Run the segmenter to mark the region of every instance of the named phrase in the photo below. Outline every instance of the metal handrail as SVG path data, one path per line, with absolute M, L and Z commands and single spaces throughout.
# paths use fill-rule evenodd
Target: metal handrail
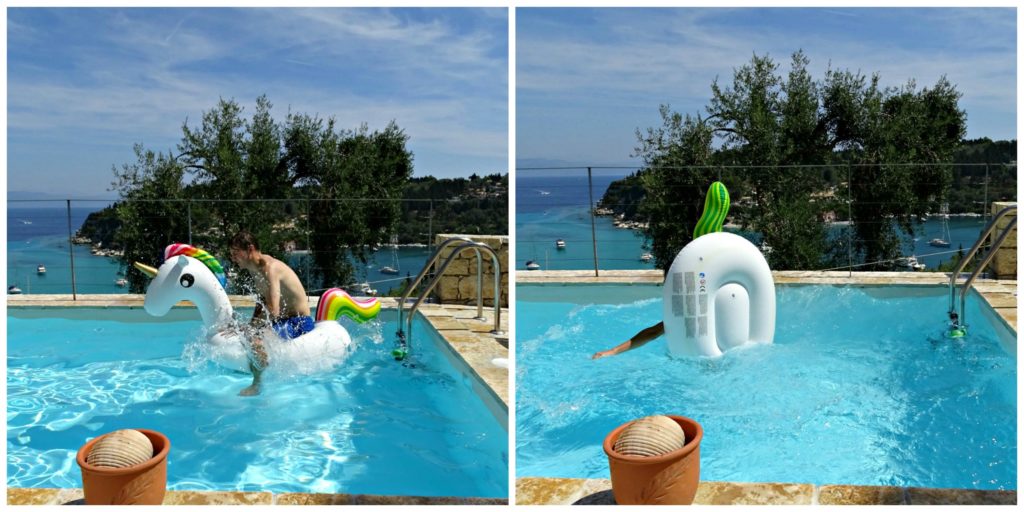
M 417 276 L 406 289 L 399 302 L 399 335 L 402 333 L 401 329 L 405 304 L 409 297 L 430 270 L 431 265 L 433 265 L 440 256 L 441 252 L 450 245 L 457 242 L 473 242 L 469 239 L 464 237 L 452 237 L 439 245 L 428 259 Z
M 997 251 L 1002 245 L 1007 237 L 1015 228 L 1017 221 L 1016 216 L 1011 220 L 1006 228 L 991 246 L 989 251 L 978 266 L 971 274 L 961 287 L 960 292 L 960 305 L 959 314 L 956 310 L 956 281 L 963 269 L 981 248 L 984 242 L 995 229 L 998 221 L 1017 209 L 1017 205 L 1011 205 L 999 211 L 983 230 L 980 236 L 967 254 L 963 257 L 955 270 L 951 273 L 949 288 L 950 299 L 948 313 L 954 330 L 967 327 L 964 321 L 965 313 L 966 295 L 973 283 L 994 257 Z
M 482 313 L 483 299 L 483 274 L 481 249 L 485 251 L 491 256 L 491 261 L 494 272 L 494 327 L 490 334 L 501 334 L 500 325 L 501 268 L 499 259 L 496 251 L 488 245 L 462 237 L 454 237 L 443 242 L 435 251 L 416 278 L 410 285 L 402 296 L 399 306 L 399 329 L 397 335 L 404 348 L 411 341 L 412 323 L 415 312 L 430 292 L 434 289 L 449 266 L 461 253 L 468 249 L 474 249 L 477 259 L 477 313 L 476 320 L 485 320 Z M 447 257 L 430 282 L 409 309 L 405 318 L 405 304 L 409 297 L 429 271 L 430 267 L 438 260 L 443 249 L 456 242 L 462 242 Z M 408 336 L 402 328 L 404 319 L 407 326 Z

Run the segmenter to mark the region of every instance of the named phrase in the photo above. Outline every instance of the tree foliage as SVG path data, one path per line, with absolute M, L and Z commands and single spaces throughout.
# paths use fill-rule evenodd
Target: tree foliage
M 144 293 L 148 280 L 130 264 L 135 261 L 149 263 L 158 259 L 166 245 L 188 239 L 188 223 L 180 214 L 181 203 L 176 201 L 184 197 L 183 175 L 185 170 L 171 155 L 145 150 L 141 144 L 135 144 L 134 151 L 137 159 L 135 163 L 123 165 L 121 169 L 113 168 L 115 178 L 112 189 L 119 192 L 122 200 L 113 207 L 121 222 L 120 228 L 114 232 L 114 243 L 123 248 L 122 268 L 126 273 L 130 291 L 134 293 Z
M 402 191 L 412 172 L 412 154 L 406 147 L 408 136 L 392 121 L 383 131 L 370 131 L 366 124 L 355 130 L 337 129 L 334 119 L 323 120 L 306 114 L 289 114 L 284 124 L 273 121 L 270 101 L 261 96 L 251 119 L 244 119 L 242 107 L 232 100 L 220 100 L 216 106 L 203 114 L 201 124 L 193 128 L 184 122 L 177 155 L 154 153 L 136 145 L 137 162 L 115 170 L 114 189 L 122 196 L 116 208 L 123 224 L 115 240 L 126 252 L 121 264 L 129 268 L 132 261 L 154 262 L 166 244 L 189 241 L 226 260 L 229 240 L 238 230 L 247 229 L 257 237 L 264 252 L 283 259 L 286 243 L 310 248 L 313 272 L 323 283 L 346 284 L 352 279 L 351 258 L 365 261 L 368 248 L 388 241 L 400 216 Z M 128 274 L 132 292 L 142 292 L 146 280 L 132 269 Z
M 913 222 L 929 211 L 935 211 L 948 190 L 952 175 L 949 163 L 965 131 L 965 115 L 958 105 L 960 93 L 943 77 L 931 88 L 918 89 L 913 80 L 898 88 L 881 88 L 879 76 L 830 68 L 819 81 L 810 76 L 808 58 L 800 50 L 794 54 L 785 77 L 771 57 L 754 55 L 750 62 L 734 70 L 731 84 L 713 82 L 705 116 L 675 113 L 666 104 L 660 107 L 662 126 L 638 132 L 634 155 L 642 158 L 645 167 L 637 173 L 645 188 L 637 213 L 649 226 L 644 232 L 659 268 L 667 268 L 676 254 L 691 238 L 693 227 L 702 213 L 704 192 L 713 180 L 722 179 L 735 203 L 730 218 L 762 236 L 770 266 L 779 269 L 811 269 L 834 265 L 841 249 L 830 239 L 824 219 L 836 213 L 840 198 L 850 197 L 854 250 L 867 262 L 898 258 L 901 241 L 896 228 L 913 235 Z M 846 164 L 846 173 L 835 173 L 835 164 Z

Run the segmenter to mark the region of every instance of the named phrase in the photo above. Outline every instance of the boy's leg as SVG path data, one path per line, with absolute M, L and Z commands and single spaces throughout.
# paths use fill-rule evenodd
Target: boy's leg
M 260 393 L 261 376 L 268 363 L 267 355 L 260 338 L 252 337 L 250 342 L 249 361 L 249 365 L 250 369 L 253 374 L 253 381 L 251 385 L 239 392 L 239 396 L 252 396 Z

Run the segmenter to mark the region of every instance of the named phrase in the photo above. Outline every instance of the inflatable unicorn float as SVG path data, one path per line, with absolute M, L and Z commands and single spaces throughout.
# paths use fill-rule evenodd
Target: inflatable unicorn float
M 133 265 L 152 279 L 146 291 L 144 309 L 152 316 L 165 316 L 178 301 L 191 301 L 200 313 L 207 335 L 208 351 L 213 361 L 226 367 L 249 372 L 248 344 L 240 330 L 226 291 L 226 275 L 219 261 L 204 250 L 185 244 L 172 244 L 165 248 L 163 262 L 158 269 L 138 262 Z M 348 332 L 337 320 L 344 315 L 362 323 L 374 318 L 380 310 L 379 299 L 357 300 L 336 287 L 326 291 L 318 301 L 315 318 L 315 329 L 292 340 L 284 340 L 269 329 L 260 334 L 269 359 L 273 364 L 288 363 L 300 364 L 307 361 L 336 361 L 344 357 L 352 341 Z
M 670 354 L 674 356 L 718 356 L 729 349 L 750 344 L 768 344 L 773 341 L 776 311 L 774 283 L 768 263 L 757 247 L 743 237 L 721 231 L 729 206 L 729 196 L 724 184 L 715 181 L 709 188 L 702 217 L 696 225 L 693 240 L 678 253 L 668 271 L 663 287 L 663 318 L 666 339 Z

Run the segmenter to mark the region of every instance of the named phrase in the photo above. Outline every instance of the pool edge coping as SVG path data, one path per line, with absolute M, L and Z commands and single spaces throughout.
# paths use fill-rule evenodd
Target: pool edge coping
M 760 483 L 700 481 L 693 505 L 940 505 L 945 504 L 968 505 L 995 504 L 1016 505 L 1016 490 L 985 490 L 888 486 L 872 486 L 796 483 Z M 551 478 L 541 477 L 521 477 L 516 479 L 515 505 L 616 505 L 611 491 L 611 481 L 606 479 Z
M 183 491 L 167 490 L 162 505 L 272 505 L 283 506 L 306 505 L 508 505 L 509 499 L 503 498 L 443 497 L 359 494 L 327 493 L 275 493 L 267 491 Z M 84 504 L 84 494 L 81 488 L 7 488 L 7 506 Z

